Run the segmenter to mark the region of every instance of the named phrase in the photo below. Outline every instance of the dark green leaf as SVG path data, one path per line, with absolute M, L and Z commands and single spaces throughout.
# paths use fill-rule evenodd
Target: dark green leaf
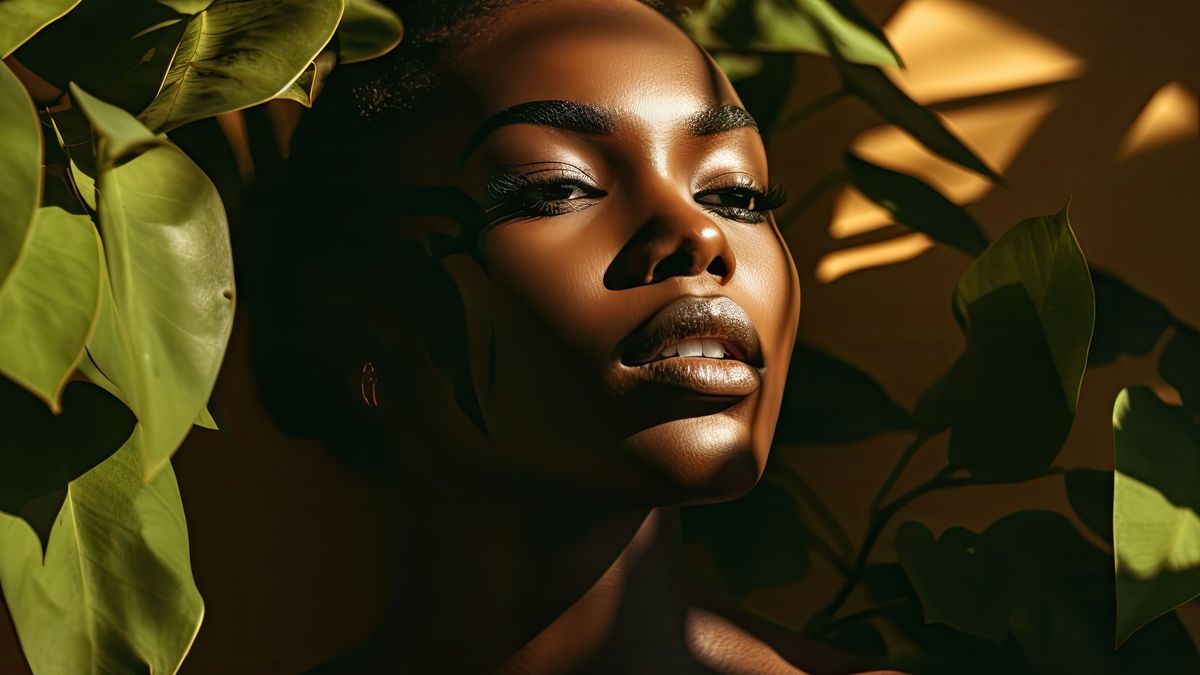
M 1169 341 L 1161 354 L 1158 369 L 1164 380 L 1179 392 L 1185 409 L 1194 416 L 1200 416 L 1200 334 L 1184 327 L 1179 327 L 1176 333 Z
M 775 438 L 776 444 L 839 443 L 858 441 L 886 431 L 906 430 L 912 428 L 912 421 L 907 411 L 893 400 L 876 380 L 864 371 L 819 348 L 797 341 L 793 353 Z
M 138 116 L 149 129 L 165 132 L 192 121 L 251 106 L 273 98 L 288 88 L 318 56 L 333 36 L 343 9 L 343 0 L 216 0 L 204 10 L 189 19 L 156 97 Z M 231 81 L 237 82 L 237 87 L 228 86 Z
M 791 91 L 796 71 L 796 57 L 792 54 L 767 54 L 757 55 L 763 66 L 758 72 L 734 82 L 735 89 L 747 110 L 752 114 L 764 139 L 769 139 L 779 121 L 781 113 Z
M 75 479 L 114 453 L 129 437 L 137 420 L 124 404 L 95 385 L 80 381 L 70 383 L 64 390 L 61 414 L 54 414 L 42 402 L 13 382 L 0 377 L 0 421 L 5 433 L 3 450 L 0 454 L 0 511 L 29 519 L 44 546 L 49 535 L 48 523 L 35 523 L 26 514 L 32 502 L 41 498 L 52 497 Z M 61 499 L 51 509 L 56 515 Z
M 847 151 L 843 159 L 853 183 L 865 196 L 891 213 L 897 222 L 928 235 L 937 241 L 974 256 L 979 254 L 988 246 L 988 239 L 979 226 L 961 207 L 921 180 L 871 163 Z
M 1092 279 L 1096 300 L 1096 324 L 1088 361 L 1089 367 L 1107 364 L 1123 354 L 1144 355 L 1152 350 L 1160 337 L 1173 321 L 1171 313 L 1160 303 L 1146 296 L 1111 274 L 1093 269 Z
M 1099 537 L 1111 542 L 1113 537 L 1113 490 L 1114 476 L 1112 472 L 1095 470 L 1074 470 L 1064 474 L 1065 487 L 1069 501 L 1075 513 L 1084 524 Z
M 921 601 L 927 623 L 942 623 L 969 634 L 995 641 L 1001 640 L 1008 628 L 1009 594 L 1009 571 L 999 550 L 987 540 L 963 528 L 950 528 L 938 539 L 922 524 L 908 521 L 897 530 L 896 547 L 899 558 Z
M 80 0 L 0 0 L 0 59 L 9 56 L 13 51 L 43 28 L 64 15 L 77 5 Z
M 1200 431 L 1182 408 L 1166 405 L 1147 387 L 1122 390 L 1116 401 L 1113 414 L 1116 469 L 1114 492 L 1114 551 L 1116 558 L 1118 608 L 1116 630 L 1118 644 L 1153 619 L 1200 594 Z
M 59 412 L 59 397 L 82 354 L 98 317 L 101 283 L 101 244 L 94 225 L 87 216 L 72 215 L 55 206 L 38 210 L 33 226 L 29 244 L 6 283 L 0 287 L 0 374 L 20 384 L 42 399 L 52 411 Z
M 40 128 L 36 111 L 23 86 L 7 65 L 0 63 L 0 175 L 4 177 L 0 182 L 0 235 L 0 290 L 4 286 L 29 238 L 29 234 L 39 202 L 41 190 L 42 158 Z
M 956 404 L 954 398 L 959 387 L 957 380 L 961 375 L 964 360 L 961 356 L 948 371 L 936 380 L 919 398 L 913 413 L 914 424 L 920 437 L 930 438 L 950 427 L 953 421 L 953 409 Z
M 369 60 L 382 56 L 396 47 L 402 39 L 404 32 L 403 24 L 395 12 L 375 0 L 346 0 L 344 14 L 337 29 L 339 62 L 345 64 Z
M 708 0 L 703 6 L 685 16 L 684 25 L 692 36 L 704 47 L 714 49 L 732 48 L 756 51 L 796 51 L 827 54 L 828 49 L 821 33 L 825 32 L 847 60 L 858 62 L 898 67 L 899 59 L 878 29 L 866 23 L 860 13 L 844 14 L 837 8 L 846 6 L 844 2 L 833 3 L 828 0 Z
M 102 372 L 112 379 L 138 417 L 139 450 L 145 454 L 147 479 L 165 464 L 207 403 L 233 322 L 233 279 L 228 227 L 222 205 L 210 180 L 180 151 L 163 137 L 151 134 L 130 115 L 73 87 L 72 96 L 94 125 L 97 138 L 99 217 L 108 271 L 99 322 L 88 349 Z
M 955 373 L 951 415 L 950 463 L 965 466 L 973 475 L 1002 480 L 1020 480 L 1037 474 L 1055 458 L 1072 424 L 1094 320 L 1094 303 L 1088 270 L 1064 210 L 1056 215 L 1024 220 L 995 242 L 966 271 L 954 292 L 954 312 L 966 334 L 967 350 Z
M 806 539 L 807 531 L 800 523 L 795 502 L 790 495 L 764 480 L 750 494 L 734 502 L 686 508 L 683 515 L 685 537 L 709 549 L 729 590 L 740 596 L 762 589 L 793 582 L 803 577 L 809 569 L 809 557 Z
M 179 491 L 169 464 L 148 484 L 143 483 L 142 461 L 135 434 L 122 449 L 69 485 L 44 556 L 35 535 L 23 521 L 0 514 L 0 583 L 24 653 L 34 673 L 175 673 L 195 638 L 203 613 L 203 604 L 192 578 L 185 521 Z
M 904 92 L 878 67 L 851 63 L 835 58 L 835 62 L 842 80 L 844 89 L 862 99 L 884 119 L 902 129 L 927 148 L 946 159 L 978 173 L 996 182 L 1001 182 L 1002 178 L 946 127 L 937 114 L 914 101 Z

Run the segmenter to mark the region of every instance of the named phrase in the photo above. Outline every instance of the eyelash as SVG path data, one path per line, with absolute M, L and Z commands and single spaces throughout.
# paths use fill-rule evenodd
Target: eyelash
M 495 175 L 487 185 L 488 193 L 495 203 L 486 210 L 492 225 L 513 221 L 555 216 L 581 211 L 608 193 L 573 177 L 569 172 L 558 169 L 547 169 L 525 174 L 507 172 Z M 787 193 L 781 185 L 773 184 L 764 191 L 744 183 L 714 188 L 710 188 L 697 193 L 694 198 L 702 208 L 721 217 L 740 222 L 753 224 L 765 222 L 767 213 L 782 206 L 787 201 Z M 546 199 L 544 191 L 549 188 L 569 187 L 583 192 L 583 196 Z M 746 206 L 702 202 L 702 198 L 733 196 L 745 200 Z

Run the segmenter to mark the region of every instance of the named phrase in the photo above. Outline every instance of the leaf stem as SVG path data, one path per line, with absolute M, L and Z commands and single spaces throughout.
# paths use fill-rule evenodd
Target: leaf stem
M 903 473 L 908 464 L 927 439 L 927 438 L 919 434 L 904 450 L 870 504 L 869 513 L 874 516 L 879 510 L 880 506 L 884 501 Z
M 802 122 L 831 107 L 850 95 L 843 87 L 839 89 L 808 103 L 778 122 L 775 130 L 781 130 Z
M 848 536 L 832 512 L 812 486 L 792 467 L 783 462 L 778 462 L 775 468 L 778 470 L 776 477 L 783 487 L 791 489 L 805 502 L 833 539 L 840 553 L 844 574 L 848 569 L 848 564 L 844 562 L 850 558 L 854 550 L 853 545 Z

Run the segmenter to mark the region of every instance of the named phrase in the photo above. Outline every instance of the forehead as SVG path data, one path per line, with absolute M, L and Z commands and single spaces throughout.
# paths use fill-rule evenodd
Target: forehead
M 499 13 L 485 40 L 463 47 L 448 66 L 453 78 L 470 90 L 484 116 L 527 101 L 559 99 L 597 105 L 618 110 L 652 126 L 673 123 L 695 111 L 738 100 L 706 54 L 669 20 L 636 0 L 544 0 L 521 3 Z

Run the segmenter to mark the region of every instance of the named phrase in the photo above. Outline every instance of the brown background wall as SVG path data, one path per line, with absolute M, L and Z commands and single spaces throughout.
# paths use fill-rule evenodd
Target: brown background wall
M 896 77 L 921 102 L 934 106 L 981 155 L 1006 176 L 1008 187 L 993 187 L 929 156 L 855 100 L 845 100 L 780 133 L 772 140 L 773 173 L 798 198 L 839 166 L 841 153 L 849 144 L 874 161 L 922 176 L 962 203 L 994 238 L 1023 217 L 1053 213 L 1071 197 L 1071 219 L 1088 259 L 1162 302 L 1184 321 L 1200 326 L 1200 229 L 1193 205 L 1200 179 L 1200 125 L 1195 102 L 1200 90 L 1200 51 L 1194 47 L 1200 4 L 1185 0 L 869 0 L 858 4 L 887 30 L 910 69 Z M 284 439 L 266 422 L 245 373 L 244 325 L 237 332 L 217 391 L 227 431 L 196 431 L 175 459 L 188 516 L 196 578 L 207 604 L 206 620 L 183 673 L 291 673 L 335 655 L 370 630 L 388 597 L 390 561 L 403 551 L 390 537 L 381 497 L 368 482 L 311 445 Z M 955 360 L 963 344 L 949 311 L 950 292 L 969 259 L 955 252 L 928 244 L 839 189 L 826 193 L 802 213 L 788 206 L 780 214 L 804 284 L 801 336 L 873 372 L 898 402 L 908 405 Z M 867 503 L 908 438 L 895 433 L 858 444 L 803 449 L 790 454 L 857 540 L 865 528 Z M 1153 355 L 1088 371 L 1073 431 L 1058 465 L 1111 469 L 1111 406 L 1123 386 L 1148 383 L 1171 395 L 1154 374 Z M 975 488 L 932 495 L 908 507 L 896 520 L 923 519 L 935 532 L 954 524 L 978 530 L 1020 507 L 1069 511 L 1060 478 L 1016 486 Z M 783 622 L 799 624 L 836 589 L 831 571 L 818 567 L 804 584 L 756 602 Z M 789 109 L 796 109 L 838 88 L 827 61 L 805 57 Z M 914 462 L 899 489 L 929 476 L 943 458 L 944 447 L 934 442 Z M 0 672 L 24 672 L 6 617 L 0 612 Z M 1191 626 L 1200 625 L 1200 610 L 1190 606 L 1182 612 Z M 885 533 L 877 556 L 888 559 L 891 536 Z

